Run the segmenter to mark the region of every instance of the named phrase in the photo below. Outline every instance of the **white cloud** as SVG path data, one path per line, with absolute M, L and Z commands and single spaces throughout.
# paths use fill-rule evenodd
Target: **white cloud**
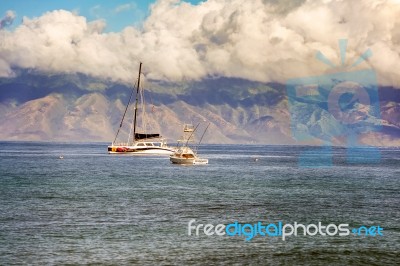
M 122 4 L 124 5 L 120 5 L 116 7 L 113 11 L 115 12 L 113 13 L 118 13 L 130 10 L 132 8 L 132 4 Z
M 8 10 L 5 15 L 4 18 L 0 19 L 0 30 L 12 24 L 16 16 L 16 13 L 14 11 L 10 10 Z
M 316 51 L 322 51 L 333 63 L 340 64 L 339 39 L 348 39 L 347 64 L 351 64 L 369 47 L 374 54 L 367 63 L 361 64 L 360 68 L 372 66 L 378 73 L 380 84 L 400 86 L 400 77 L 395 73 L 400 67 L 400 24 L 395 22 L 400 11 L 400 6 L 392 0 L 368 0 L 346 1 L 337 0 L 315 1 L 286 1 L 282 2 L 262 0 L 249 1 L 239 0 L 211 0 L 195 5 L 175 0 L 159 0 L 152 8 L 141 29 L 128 27 L 119 33 L 103 33 L 105 21 L 87 22 L 85 18 L 67 11 L 58 10 L 47 13 L 38 18 L 31 19 L 25 18 L 22 25 L 12 32 L 0 31 L 0 76 L 12 75 L 11 67 L 35 68 L 45 71 L 68 72 L 82 72 L 88 74 L 127 82 L 131 82 L 140 60 L 144 62 L 146 74 L 152 78 L 175 80 L 190 79 L 199 79 L 206 76 L 223 76 L 247 78 L 252 80 L 285 82 L 288 78 L 319 75 L 330 69 L 315 58 Z
M 96 6 L 91 7 L 89 11 L 89 13 L 93 16 L 97 18 L 100 18 L 101 17 L 100 12 L 101 14 L 101 9 L 102 9 L 100 5 L 94 5 Z

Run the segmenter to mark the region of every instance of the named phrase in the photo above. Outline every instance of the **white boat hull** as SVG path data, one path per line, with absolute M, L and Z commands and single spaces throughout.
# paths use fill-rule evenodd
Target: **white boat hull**
M 108 153 L 111 154 L 127 154 L 148 155 L 170 155 L 174 153 L 176 149 L 169 147 L 156 147 L 158 146 L 148 147 L 128 146 L 108 146 Z
M 196 158 L 193 163 L 195 165 L 201 165 L 208 164 L 208 159 L 198 158 Z
M 170 160 L 173 164 L 190 165 L 201 165 L 208 164 L 208 159 L 198 158 L 185 158 L 170 156 Z
M 170 160 L 173 164 L 179 164 L 192 165 L 194 164 L 194 160 L 196 159 L 192 158 L 187 159 L 189 158 L 187 158 L 173 157 L 171 155 Z

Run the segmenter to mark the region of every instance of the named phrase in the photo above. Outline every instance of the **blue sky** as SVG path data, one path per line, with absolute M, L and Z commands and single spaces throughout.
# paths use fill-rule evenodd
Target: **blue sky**
M 106 31 L 119 31 L 129 25 L 138 25 L 148 14 L 150 5 L 157 1 L 155 0 L 142 0 L 138 1 L 120 0 L 62 0 L 58 1 L 48 0 L 7 0 L 1 2 L 0 9 L 0 18 L 5 16 L 5 13 L 9 10 L 16 12 L 16 17 L 13 24 L 9 27 L 12 29 L 20 24 L 24 16 L 31 18 L 41 16 L 43 13 L 54 10 L 61 9 L 78 12 L 78 14 L 84 16 L 90 21 L 98 19 L 104 19 L 107 23 Z M 201 2 L 200 0 L 186 0 L 184 1 L 194 4 Z

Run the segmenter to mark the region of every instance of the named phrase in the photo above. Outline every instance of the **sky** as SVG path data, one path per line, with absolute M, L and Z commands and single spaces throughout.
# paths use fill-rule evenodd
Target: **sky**
M 199 1 L 161 0 L 153 1 L 42 1 L 12 0 L 2 1 L 0 9 L 0 77 L 12 77 L 16 75 L 15 68 L 34 69 L 42 72 L 59 73 L 82 73 L 121 82 L 130 82 L 141 60 L 144 64 L 144 73 L 150 78 L 178 82 L 218 76 L 241 78 L 254 81 L 284 83 L 289 79 L 323 75 L 335 71 L 355 71 L 367 68 L 376 72 L 379 85 L 400 87 L 400 23 L 398 19 L 400 12 L 400 0 L 355 0 L 351 1 L 333 0 L 216 0 Z M 346 40 L 346 47 L 339 47 L 340 40 Z M 365 60 L 353 67 L 360 56 Z
M 107 24 L 106 31 L 112 31 L 117 32 L 130 25 L 138 25 L 149 15 L 150 7 L 156 0 L 141 0 L 137 1 L 117 0 L 59 0 L 55 1 L 49 0 L 3 0 L 0 6 L 0 16 L 5 15 L 8 10 L 14 11 L 16 15 L 15 20 L 11 28 L 15 29 L 22 21 L 23 16 L 31 18 L 38 17 L 49 11 L 61 9 L 73 12 L 85 17 L 90 21 L 100 19 L 104 19 Z M 200 0 L 187 0 L 188 3 L 196 4 L 200 2 Z

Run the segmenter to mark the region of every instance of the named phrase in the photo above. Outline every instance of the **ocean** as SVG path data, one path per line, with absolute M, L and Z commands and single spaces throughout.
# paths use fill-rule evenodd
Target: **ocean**
M 291 265 L 398 265 L 400 259 L 400 148 L 379 148 L 380 160 L 347 162 L 346 149 L 336 147 L 326 153 L 314 152 L 312 147 L 302 146 L 230 145 L 203 145 L 198 149 L 201 156 L 209 159 L 209 165 L 189 166 L 172 165 L 167 157 L 119 155 L 107 155 L 107 143 L 0 142 L 0 265 L 104 264 L 127 265 L 177 265 L 252 264 Z M 245 234 L 206 235 L 199 226 L 199 234 L 189 228 L 190 220 L 195 228 L 200 224 L 253 224 L 261 223 L 314 225 L 347 224 L 350 231 L 349 235 L 289 235 L 283 241 L 282 236 L 256 235 L 248 241 Z M 311 163 L 331 158 L 331 164 L 308 167 L 298 160 L 305 151 Z M 351 231 L 362 226 L 375 229 L 366 234 Z M 360 151 L 360 159 L 369 152 Z M 376 234 L 378 226 L 382 229 L 381 234 Z

